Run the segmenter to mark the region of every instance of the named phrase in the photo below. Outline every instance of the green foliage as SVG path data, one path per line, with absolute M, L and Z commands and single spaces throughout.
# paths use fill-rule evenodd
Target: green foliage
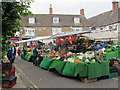
M 29 15 L 34 15 L 27 9 L 30 8 L 30 5 L 33 0 L 32 1 L 30 0 L 22 0 L 19 2 L 2 2 L 2 6 L 1 10 L 2 14 L 2 39 L 1 37 L 2 43 L 2 49 L 3 52 L 2 55 L 3 58 L 6 53 L 6 50 L 9 44 L 9 42 L 6 42 L 8 38 L 9 39 L 10 37 L 14 37 L 15 33 L 21 29 L 19 28 L 24 26 L 18 21 L 20 21 L 22 16 L 25 17 Z

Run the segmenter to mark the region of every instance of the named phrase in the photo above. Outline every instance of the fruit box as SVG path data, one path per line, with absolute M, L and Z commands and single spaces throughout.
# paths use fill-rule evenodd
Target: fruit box
M 15 76 L 7 76 L 3 78 L 2 81 L 2 88 L 12 88 L 16 83 L 17 77 Z

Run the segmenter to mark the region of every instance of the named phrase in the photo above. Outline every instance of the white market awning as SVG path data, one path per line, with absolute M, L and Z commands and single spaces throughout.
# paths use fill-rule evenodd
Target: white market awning
M 54 38 L 66 36 L 69 36 L 77 34 L 82 34 L 89 33 L 93 30 L 86 31 L 88 30 L 84 31 L 80 31 L 76 32 L 64 32 L 58 33 L 50 37 L 50 38 Z
M 46 36 L 48 37 L 37 37 L 32 39 L 24 40 L 17 42 L 16 43 L 28 42 L 32 41 L 45 40 L 50 38 L 50 36 Z

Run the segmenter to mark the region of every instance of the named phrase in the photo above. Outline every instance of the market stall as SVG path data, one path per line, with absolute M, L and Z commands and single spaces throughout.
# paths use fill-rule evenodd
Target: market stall
M 90 31 L 79 32 L 71 33 L 72 32 L 66 33 L 59 33 L 49 38 L 53 38 L 54 42 L 56 45 L 57 49 L 52 52 L 52 53 L 46 50 L 46 51 L 44 50 L 42 51 L 41 56 L 43 57 L 42 62 L 38 65 L 41 67 L 47 70 L 56 69 L 54 70 L 58 71 L 61 75 L 74 77 L 78 76 L 81 78 L 87 78 L 87 80 L 95 79 L 96 80 L 100 77 L 105 76 L 114 77 L 109 75 L 115 74 L 114 75 L 115 78 L 117 75 L 117 71 L 114 71 L 114 69 L 111 73 L 110 60 L 111 59 L 113 59 L 117 61 L 118 58 L 120 58 L 119 51 L 119 47 L 120 47 L 117 43 L 101 42 L 102 41 L 96 42 L 95 39 L 101 40 L 99 39 L 106 39 L 117 38 L 117 37 L 114 33 L 110 31 L 103 32 L 96 32 L 92 30 Z M 30 59 L 32 55 L 33 54 L 27 53 L 26 59 L 29 60 L 31 60 Z M 109 34 L 108 36 L 106 35 L 101 35 L 104 33 Z M 116 66 L 111 68 L 115 68 L 116 70 Z M 22 51 L 21 54 L 22 56 Z M 97 36 L 99 37 L 96 37 Z
M 91 79 L 103 76 L 105 76 L 109 75 L 109 61 L 104 61 L 100 63 L 94 62 L 96 63 L 90 63 L 90 64 L 82 62 L 83 63 L 75 63 L 63 61 L 56 60 L 44 58 L 40 65 L 40 67 L 41 67 L 48 70 L 52 69 L 56 69 L 59 73 L 59 74 L 67 76 L 75 77 L 75 76 L 79 75 L 79 77 L 88 77 L 88 79 Z

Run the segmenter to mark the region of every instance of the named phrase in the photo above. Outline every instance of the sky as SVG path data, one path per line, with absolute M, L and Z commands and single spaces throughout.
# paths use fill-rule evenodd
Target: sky
M 88 18 L 95 16 L 101 13 L 103 13 L 107 11 L 112 10 L 112 1 L 114 0 L 33 0 L 35 1 L 31 3 L 31 8 L 29 10 L 33 12 L 35 14 L 49 14 L 49 10 L 50 4 L 52 4 L 53 10 L 53 14 L 72 14 L 79 15 L 80 13 L 80 9 L 82 9 L 83 8 L 85 13 L 85 17 Z M 120 0 L 116 0 L 118 1 Z

